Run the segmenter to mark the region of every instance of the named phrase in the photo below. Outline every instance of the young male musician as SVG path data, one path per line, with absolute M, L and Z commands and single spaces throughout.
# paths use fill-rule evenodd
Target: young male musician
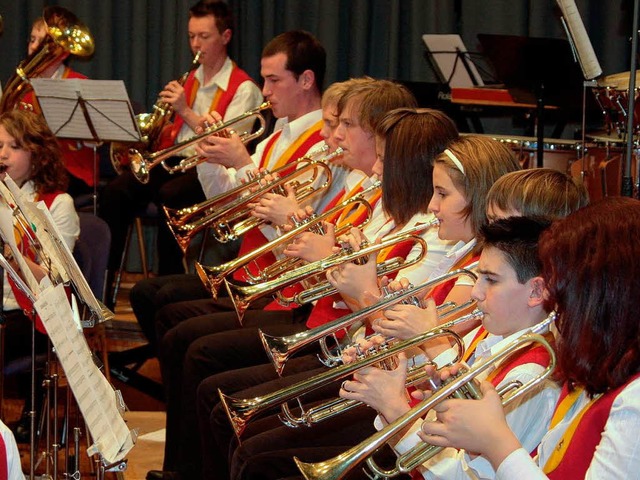
M 233 135 L 229 138 L 209 137 L 203 146 L 198 148 L 200 153 L 208 156 L 209 160 L 196 168 L 205 193 L 209 197 L 238 185 L 248 172 L 256 168 L 267 168 L 271 170 L 300 158 L 310 151 L 321 148 L 322 140 L 320 133 L 322 127 L 321 92 L 326 66 L 326 54 L 324 48 L 312 34 L 302 31 L 290 31 L 279 35 L 269 42 L 262 52 L 261 73 L 264 79 L 263 95 L 271 102 L 274 115 L 279 119 L 274 133 L 258 145 L 254 154 L 250 155 L 237 136 Z M 179 457 L 179 451 L 192 457 L 197 450 L 197 437 L 195 447 L 191 445 L 193 435 L 186 439 L 186 445 L 177 434 L 184 419 L 180 419 L 179 408 L 174 410 L 173 405 L 179 406 L 180 391 L 172 391 L 174 384 L 168 379 L 171 375 L 163 374 L 168 400 L 167 442 L 165 448 L 164 470 L 169 471 L 181 470 L 188 479 L 194 467 Z M 156 283 L 157 288 L 135 288 L 132 292 L 132 307 L 144 303 L 153 307 L 154 301 L 149 301 L 162 287 Z M 243 248 L 248 251 L 267 241 L 258 228 L 243 238 Z M 152 471 L 149 478 L 166 478 L 169 474 Z M 197 302 L 189 302 L 186 308 L 197 307 Z M 207 305 L 207 312 L 211 312 L 211 302 L 204 301 Z M 192 310 L 196 313 L 181 318 L 189 318 L 201 310 Z M 234 322 L 236 313 L 231 313 Z M 195 473 L 200 470 L 196 464 Z M 142 314 L 146 319 L 150 315 Z
M 65 167 L 69 173 L 69 180 L 68 193 L 74 197 L 88 193 L 94 184 L 93 153 L 91 149 L 86 147 L 80 142 L 68 139 L 58 139 L 63 153 Z M 43 78 L 58 79 L 86 79 L 86 76 L 74 70 L 66 64 L 70 53 L 67 53 L 47 67 L 39 76 Z M 50 27 L 60 27 L 64 25 L 74 25 L 78 23 L 77 17 L 65 8 L 56 6 L 45 9 L 45 14 Z M 28 45 L 28 51 L 29 57 L 40 49 L 43 42 L 48 35 L 48 26 L 44 18 L 40 17 L 33 22 Z M 18 108 L 41 112 L 34 91 L 30 90 L 21 97 Z
M 225 2 L 202 0 L 190 8 L 188 28 L 190 47 L 194 55 L 200 51 L 200 66 L 189 75 L 183 86 L 176 81 L 169 82 L 160 93 L 160 99 L 172 106 L 176 114 L 174 122 L 163 133 L 161 148 L 187 139 L 195 135 L 194 129 L 203 122 L 207 113 L 216 111 L 223 120 L 228 120 L 258 106 L 262 101 L 261 92 L 249 76 L 228 57 L 227 48 L 232 36 L 232 18 L 230 9 Z M 156 168 L 151 172 L 149 184 L 144 185 L 137 181 L 131 172 L 125 172 L 107 185 L 102 193 L 100 201 L 100 215 L 110 226 L 112 234 L 107 285 L 110 292 L 115 272 L 119 266 L 128 228 L 136 213 L 150 202 L 174 208 L 192 205 L 205 198 L 193 168 L 185 173 L 172 176 L 161 168 Z M 183 272 L 182 253 L 164 223 L 160 221 L 158 235 L 159 275 Z M 179 156 L 187 156 L 190 152 L 179 152 Z M 111 301 L 111 294 L 106 298 Z
M 464 360 L 471 365 L 489 358 L 528 330 L 548 317 L 544 280 L 540 277 L 541 265 L 537 255 L 538 238 L 549 225 L 549 221 L 523 217 L 512 217 L 496 221 L 481 228 L 480 237 L 482 248 L 478 269 L 478 279 L 471 293 L 484 315 L 482 326 L 465 336 Z M 378 426 L 394 421 L 409 410 L 410 402 L 405 390 L 406 360 L 400 362 L 399 368 L 391 372 L 373 368 L 361 369 L 352 380 L 344 382 L 340 394 L 344 398 L 363 401 L 379 412 Z M 531 393 L 510 404 L 506 411 L 507 420 L 527 450 L 533 453 L 545 432 L 559 394 L 557 385 L 546 381 Z M 496 475 L 487 459 L 452 449 L 446 449 L 418 469 L 426 479 L 449 478 L 492 478 Z M 533 379 L 543 371 L 549 361 L 548 353 L 540 347 L 532 347 L 494 366 L 485 378 L 499 388 L 515 380 L 524 384 Z M 398 453 L 404 453 L 420 441 L 417 434 L 423 421 L 417 421 L 394 447 Z M 439 346 L 427 351 L 436 363 L 441 365 L 451 359 L 452 352 L 437 354 Z M 552 337 L 547 328 L 541 332 L 551 341 Z

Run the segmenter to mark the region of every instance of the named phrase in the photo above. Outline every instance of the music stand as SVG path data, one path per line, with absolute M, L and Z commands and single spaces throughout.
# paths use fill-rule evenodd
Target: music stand
M 32 80 L 33 89 L 39 103 L 45 119 L 50 128 L 57 137 L 88 141 L 93 142 L 94 160 L 94 185 L 93 202 L 94 214 L 97 214 L 97 186 L 98 180 L 97 147 L 105 141 L 140 142 L 140 135 L 131 104 L 123 81 L 115 80 L 61 79 L 45 79 L 37 78 Z
M 434 71 L 438 77 L 440 83 L 447 85 L 451 88 L 480 86 L 484 85 L 482 78 L 477 70 L 475 65 L 469 57 L 469 53 L 460 36 L 456 34 L 424 34 L 422 38 L 427 50 L 428 56 Z
M 506 87 L 516 102 L 536 104 L 537 132 L 537 167 L 543 167 L 544 121 L 544 109 L 547 104 L 580 112 L 582 104 L 582 73 L 579 66 L 574 63 L 572 50 L 568 41 L 564 39 L 525 37 L 512 35 L 478 34 L 478 38 L 485 54 L 494 67 L 499 79 Z

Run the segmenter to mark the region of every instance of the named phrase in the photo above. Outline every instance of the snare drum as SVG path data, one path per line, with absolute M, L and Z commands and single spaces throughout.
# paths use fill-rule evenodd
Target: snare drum
M 579 147 L 579 142 L 573 140 L 545 138 L 543 146 L 543 167 L 556 169 L 566 173 L 569 171 L 569 166 L 576 160 Z M 537 139 L 532 137 L 499 135 L 489 135 L 490 137 L 507 145 L 513 150 L 522 168 L 531 168 L 537 166 Z
M 629 71 L 603 77 L 599 82 L 599 86 L 593 89 L 595 98 L 602 111 L 605 125 L 608 131 L 621 133 L 626 131 L 627 122 L 629 110 Z M 634 133 L 640 132 L 640 84 L 638 84 L 640 76 L 636 74 L 636 87 L 634 90 L 634 111 L 633 115 L 634 129 Z
M 582 158 L 571 165 L 571 175 L 578 180 L 582 180 L 589 194 L 590 201 L 595 201 L 607 196 L 621 195 L 621 185 L 623 160 L 626 150 L 626 144 L 606 136 L 587 136 L 588 140 L 584 164 Z M 635 167 L 638 149 L 636 148 L 633 153 L 632 164 L 632 172 L 635 172 Z

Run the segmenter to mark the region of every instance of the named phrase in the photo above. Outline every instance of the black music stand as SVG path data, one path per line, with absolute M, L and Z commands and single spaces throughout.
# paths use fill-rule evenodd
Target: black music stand
M 93 142 L 94 162 L 94 177 L 93 210 L 97 215 L 97 195 L 98 173 L 97 148 L 105 141 L 140 142 L 140 134 L 131 104 L 123 81 L 112 80 L 60 79 L 37 79 L 32 80 L 34 91 L 46 121 L 53 132 L 58 137 Z
M 543 167 L 544 121 L 545 106 L 551 105 L 566 110 L 580 112 L 582 105 L 582 89 L 583 77 L 579 66 L 575 63 L 571 47 L 568 41 L 563 39 L 526 37 L 510 35 L 478 34 L 478 39 L 487 58 L 494 66 L 499 79 L 509 91 L 515 102 L 536 105 L 537 135 L 537 167 Z

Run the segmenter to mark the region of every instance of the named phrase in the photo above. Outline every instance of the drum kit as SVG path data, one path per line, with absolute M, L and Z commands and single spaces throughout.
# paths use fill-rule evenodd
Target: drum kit
M 594 96 L 603 116 L 604 129 L 585 136 L 584 148 L 582 141 L 576 140 L 545 138 L 543 146 L 544 156 L 544 167 L 556 169 L 571 174 L 574 178 L 583 180 L 592 201 L 611 195 L 619 195 L 621 190 L 622 171 L 627 139 L 627 122 L 629 113 L 629 71 L 603 77 L 593 89 Z M 514 152 L 523 168 L 535 167 L 538 142 L 535 137 L 490 134 L 491 137 L 509 146 Z M 640 136 L 640 87 L 636 87 L 634 97 L 636 101 L 633 113 L 634 127 L 630 134 L 634 137 Z M 639 138 L 634 138 L 634 153 L 632 157 L 632 172 L 636 170 L 636 159 L 640 151 Z M 640 84 L 640 69 L 636 74 L 636 85 Z

